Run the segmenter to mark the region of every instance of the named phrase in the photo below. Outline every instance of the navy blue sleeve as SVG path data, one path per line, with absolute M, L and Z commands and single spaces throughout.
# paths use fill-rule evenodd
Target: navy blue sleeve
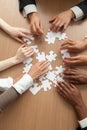
M 83 11 L 85 19 L 87 16 L 87 0 L 84 0 L 84 1 L 78 4 L 77 6 Z
M 19 0 L 19 7 L 20 11 L 22 11 L 24 7 L 30 4 L 35 4 L 36 6 L 36 4 L 35 0 Z

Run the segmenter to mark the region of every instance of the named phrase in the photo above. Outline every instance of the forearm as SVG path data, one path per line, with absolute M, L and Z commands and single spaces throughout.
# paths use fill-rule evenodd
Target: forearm
M 79 104 L 74 107 L 76 113 L 79 121 L 80 120 L 81 120 L 87 117 L 87 108 L 83 102 Z
M 10 31 L 11 26 L 4 21 L 4 20 L 0 18 L 0 28 L 4 31 L 9 34 L 9 29 Z
M 18 62 L 18 61 L 15 56 L 14 57 L 1 61 L 0 62 L 0 71 L 2 71 L 6 69 L 19 63 L 21 62 Z
M 18 98 L 19 95 L 16 90 L 12 87 L 0 95 L 0 111 L 2 111 L 7 105 L 8 107 L 8 103 L 9 104 L 15 100 L 17 98 Z
M 12 102 L 26 91 L 30 88 L 28 87 L 31 87 L 33 83 L 33 80 L 31 76 L 27 74 L 23 75 L 25 76 L 20 75 L 18 78 L 16 78 L 14 82 L 16 83 L 10 88 L 2 94 L 0 96 L 0 111 L 1 111 L 7 107 L 5 106 L 7 106 Z

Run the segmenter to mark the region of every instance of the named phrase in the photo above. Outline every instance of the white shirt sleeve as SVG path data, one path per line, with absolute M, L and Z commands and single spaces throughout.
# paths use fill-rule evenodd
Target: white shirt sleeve
M 23 16 L 26 17 L 27 17 L 27 15 L 33 12 L 37 12 L 37 10 L 36 5 L 32 4 L 25 6 L 23 10 Z
M 84 17 L 84 13 L 83 12 L 78 6 L 75 6 L 71 8 L 71 9 L 75 15 L 74 21 L 76 21 L 80 20 Z
M 31 76 L 27 74 L 25 74 L 20 80 L 13 85 L 13 89 L 14 87 L 16 91 L 20 94 L 24 93 L 25 91 L 33 85 L 33 80 Z
M 83 128 L 87 127 L 87 118 L 82 119 L 84 120 L 78 121 L 78 122 L 81 128 Z
M 9 89 L 9 88 L 13 86 L 13 78 L 11 77 L 7 77 L 9 78 L 0 78 L 0 91 L 5 91 Z

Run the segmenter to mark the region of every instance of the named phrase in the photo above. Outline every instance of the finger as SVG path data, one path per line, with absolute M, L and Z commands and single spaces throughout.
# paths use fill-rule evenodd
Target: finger
M 56 18 L 51 25 L 50 29 L 52 30 L 56 30 L 54 29 L 59 27 L 57 26 L 61 23 L 60 19 L 59 22 Z
M 42 23 L 39 24 L 40 28 L 40 33 L 43 34 L 44 34 Z
M 31 53 L 27 54 L 27 57 L 29 57 L 33 55 L 35 53 L 33 52 L 29 52 Z
M 28 46 L 24 48 L 26 52 L 27 51 L 32 51 L 30 50 L 34 51 L 35 50 L 31 47 Z
M 57 89 L 59 90 L 62 95 L 67 95 L 67 93 L 64 89 L 64 87 L 61 81 L 61 84 L 60 81 L 57 85 Z
M 31 54 L 29 53 L 34 53 L 34 51 L 32 50 L 28 50 L 30 51 L 26 51 L 25 54 L 26 55 Z
M 22 33 L 20 35 L 24 38 L 28 39 L 28 40 L 32 41 L 32 40 L 29 36 Z
M 24 44 L 24 43 L 20 38 L 16 37 L 15 39 L 22 44 Z
M 61 43 L 61 47 L 63 47 L 67 45 L 70 46 L 74 46 L 74 44 L 72 42 L 68 41 L 64 42 L 62 45 Z
M 64 24 L 64 32 L 67 28 L 68 26 L 68 23 Z
M 60 19 L 59 21 L 54 20 L 56 21 L 53 22 L 52 30 L 54 31 L 58 30 L 57 31 L 62 27 L 59 26 L 61 23 Z
M 79 60 L 79 58 L 80 57 L 77 56 L 73 57 L 65 58 L 65 60 L 71 60 L 71 61 L 75 60 Z
M 51 24 L 56 18 L 56 16 L 52 17 L 49 21 Z
M 31 30 L 33 34 L 37 34 L 36 28 L 34 23 L 31 27 Z
M 46 62 L 41 65 L 41 69 L 44 70 L 44 69 L 49 67 L 50 63 L 48 62 Z
M 74 69 L 65 69 L 63 72 L 64 75 L 77 75 L 76 70 Z
M 49 71 L 48 67 L 47 69 L 43 70 L 42 75 L 48 72 Z
M 46 63 L 49 61 L 44 60 L 39 62 L 40 66 L 44 64 L 43 63 L 47 62 Z

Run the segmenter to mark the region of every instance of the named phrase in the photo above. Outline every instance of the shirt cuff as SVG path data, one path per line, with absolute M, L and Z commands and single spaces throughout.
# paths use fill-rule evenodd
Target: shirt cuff
M 24 93 L 27 89 L 33 85 L 33 80 L 31 76 L 27 74 L 25 74 L 20 80 L 13 85 L 13 89 L 14 87 L 16 91 L 20 94 Z
M 82 19 L 84 17 L 84 13 L 83 12 L 78 6 L 75 6 L 71 8 L 71 9 L 75 15 L 74 21 L 78 21 Z
M 7 78 L 3 78 L 1 79 L 0 77 L 0 91 L 4 91 L 8 90 L 12 85 L 13 87 L 13 78 L 9 77 Z
M 25 6 L 23 10 L 23 16 L 26 17 L 27 17 L 27 15 L 33 12 L 37 12 L 37 9 L 35 5 L 34 4 L 30 4 L 30 5 Z
M 82 119 L 84 120 L 78 121 L 78 122 L 80 126 L 82 129 L 86 127 L 87 127 L 87 118 Z

